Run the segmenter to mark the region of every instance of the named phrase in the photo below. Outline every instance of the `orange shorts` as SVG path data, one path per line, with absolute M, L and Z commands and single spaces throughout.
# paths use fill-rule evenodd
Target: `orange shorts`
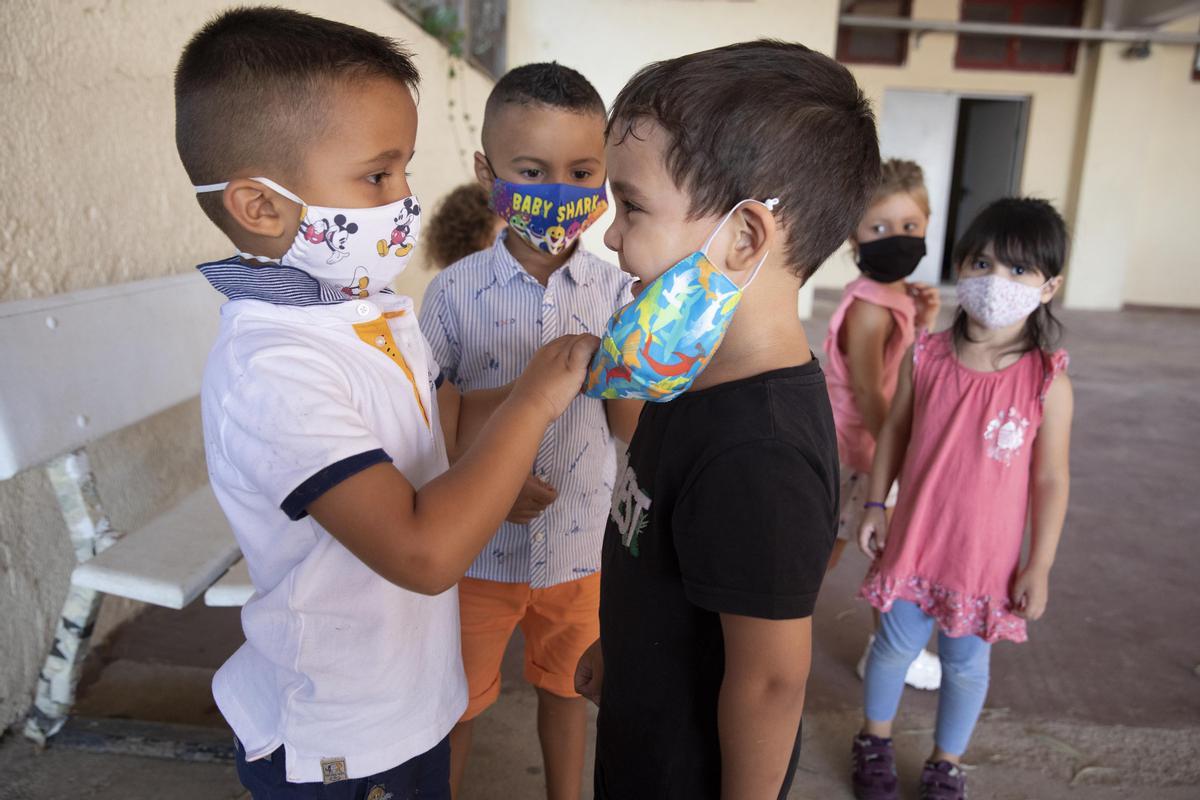
M 500 692 L 502 658 L 515 627 L 519 624 L 525 639 L 525 679 L 535 687 L 563 697 L 577 697 L 574 687 L 574 674 L 579 657 L 599 636 L 599 578 L 598 574 L 543 589 L 532 589 L 528 583 L 507 583 L 465 578 L 459 584 L 463 663 L 468 683 L 470 700 L 462 720 L 473 719 L 497 700 Z

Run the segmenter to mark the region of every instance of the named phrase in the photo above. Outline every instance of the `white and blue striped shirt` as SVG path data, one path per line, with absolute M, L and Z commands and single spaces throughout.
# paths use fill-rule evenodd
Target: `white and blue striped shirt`
M 491 248 L 469 256 L 444 269 L 428 286 L 419 323 L 445 376 L 465 392 L 498 387 L 517 379 L 539 347 L 562 335 L 589 332 L 600 336 L 613 312 L 630 301 L 630 276 L 579 246 L 564 266 L 552 274 L 545 288 L 506 250 L 503 231 Z M 558 490 L 557 500 L 527 526 L 505 522 L 468 571 L 468 577 L 545 588 L 599 572 L 601 546 L 612 497 L 615 463 L 614 447 L 602 400 L 580 396 L 547 431 L 534 462 L 534 473 Z

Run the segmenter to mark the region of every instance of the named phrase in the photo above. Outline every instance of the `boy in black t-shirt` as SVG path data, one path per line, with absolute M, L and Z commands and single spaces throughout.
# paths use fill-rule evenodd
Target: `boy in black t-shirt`
M 647 284 L 707 244 L 706 255 L 744 293 L 723 341 L 689 391 L 670 403 L 646 405 L 631 445 L 628 470 L 619 480 L 602 552 L 601 637 L 582 657 L 576 676 L 577 689 L 600 704 L 594 789 L 597 798 L 784 798 L 799 755 L 800 722 L 811 655 L 811 615 L 835 536 L 839 484 L 836 437 L 824 379 L 796 313 L 797 291 L 854 228 L 880 175 L 874 116 L 850 73 L 831 59 L 797 44 L 761 40 L 698 53 L 648 66 L 625 85 L 608 122 L 608 170 L 618 215 L 604 238 L 625 269 Z M 648 350 L 627 347 L 623 375 L 642 369 Z

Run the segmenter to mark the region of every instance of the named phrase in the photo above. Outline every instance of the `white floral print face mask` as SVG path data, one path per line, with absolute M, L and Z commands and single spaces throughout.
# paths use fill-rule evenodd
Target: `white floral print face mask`
M 959 279 L 956 288 L 958 303 L 973 320 L 990 329 L 1004 328 L 1023 320 L 1035 311 L 1041 304 L 1042 292 L 1046 284 L 1031 286 L 997 275 L 986 275 Z

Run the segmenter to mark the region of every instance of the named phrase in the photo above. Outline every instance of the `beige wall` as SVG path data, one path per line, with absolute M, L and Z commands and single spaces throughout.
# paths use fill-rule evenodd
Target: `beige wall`
M 188 271 L 199 261 L 228 255 L 232 248 L 200 212 L 174 150 L 172 73 L 182 45 L 199 26 L 230 3 L 221 1 L 95 3 L 88 0 L 8 0 L 0 3 L 0 104 L 8 111 L 0 125 L 0 302 Z M 47 479 L 34 469 L 0 484 L 0 711 L 0 730 L 25 713 L 66 589 L 74 560 Z M 403 40 L 414 50 L 423 78 L 420 101 L 421 119 L 411 182 L 427 210 L 454 185 L 471 177 L 458 146 L 470 152 L 476 147 L 464 125 L 447 121 L 447 93 L 478 120 L 491 80 L 469 68 L 450 87 L 445 49 L 383 0 L 292 0 L 285 5 L 354 24 Z M 99 442 L 91 450 L 101 496 L 117 529 L 138 527 L 205 479 L 197 404 L 193 400 Z M 417 266 L 401 277 L 400 289 L 419 297 L 432 274 Z M 119 620 L 118 603 L 105 606 L 109 622 Z
M 1148 60 L 1123 59 L 1124 44 L 1110 43 L 1101 46 L 1087 140 L 1083 155 L 1074 247 L 1066 298 L 1072 307 L 1106 309 L 1125 303 L 1200 308 L 1200 287 L 1194 231 L 1200 212 L 1200 83 L 1191 79 L 1194 50 L 1190 47 L 1154 45 Z M 1165 28 L 1186 34 L 1200 30 L 1200 17 L 1191 16 Z
M 510 65 L 554 58 L 583 72 L 596 86 L 608 104 L 634 71 L 648 62 L 743 39 L 770 36 L 799 41 L 830 54 L 836 43 L 837 1 L 791 2 L 780 0 L 741 2 L 671 0 L 580 2 L 571 5 L 575 24 L 567 29 L 557 24 L 555 0 L 511 0 L 508 45 Z M 848 65 L 880 114 L 885 90 L 898 88 L 1030 96 L 1030 120 L 1021 190 L 1051 199 L 1062 207 L 1070 201 L 1071 176 L 1088 54 L 1082 49 L 1074 76 L 953 70 L 955 36 L 929 33 L 918 44 L 910 38 L 909 59 L 903 67 Z M 839 288 L 858 274 L 847 248 L 841 249 L 816 274 L 813 285 Z M 915 0 L 913 18 L 957 20 L 960 4 L 955 0 Z M 607 218 L 585 236 L 585 242 L 599 254 L 610 255 L 600 240 Z
M 574 0 L 569 4 L 570 25 L 563 25 L 563 4 L 558 0 L 509 0 L 508 59 L 511 67 L 534 61 L 557 60 L 580 71 L 592 81 L 608 105 L 638 68 L 651 62 L 740 41 L 769 36 L 798 42 L 830 54 L 835 42 L 838 0 L 609 0 Z
M 2 134 L 4 190 L 0 202 L 0 300 L 27 298 L 190 270 L 200 260 L 228 255 L 231 247 L 199 211 L 174 149 L 172 75 L 179 52 L 190 35 L 216 12 L 235 3 L 212 0 L 99 4 L 85 0 L 8 0 L 0 5 L 0 101 L 7 110 Z M 383 0 L 295 0 L 281 4 L 354 24 L 406 41 L 413 47 L 422 76 L 421 121 L 411 183 L 428 205 L 470 174 L 458 151 L 459 142 L 469 153 L 475 147 L 464 125 L 448 123 L 446 97 L 451 90 L 458 104 L 479 113 L 491 82 L 472 68 L 460 72 L 461 78 L 450 87 L 445 49 Z M 419 294 L 428 278 L 417 273 L 402 284 Z
M 1072 165 L 1080 131 L 1079 121 L 1081 106 L 1086 93 L 1085 73 L 1090 55 L 1086 47 L 1080 47 L 1074 75 L 954 69 L 954 59 L 957 37 L 952 34 L 927 33 L 918 40 L 910 35 L 907 63 L 899 67 L 848 64 L 851 70 L 870 97 L 878 113 L 887 89 L 943 90 L 974 94 L 1023 95 L 1031 98 L 1021 188 L 1022 193 L 1050 199 L 1061 210 L 1069 207 L 1072 199 Z M 961 4 L 955 0 L 914 0 L 912 15 L 914 19 L 958 20 Z M 835 269 L 824 270 L 817 276 L 821 286 L 840 286 L 858 273 L 847 256 Z
M 1066 303 L 1074 307 L 1117 308 L 1126 302 L 1200 308 L 1200 283 L 1189 279 L 1198 261 L 1189 236 L 1191 223 L 1200 215 L 1200 149 L 1194 144 L 1200 125 L 1200 82 L 1191 81 L 1192 47 L 1155 45 L 1149 60 L 1125 60 L 1121 44 L 1080 44 L 1074 74 L 1062 74 L 954 69 L 956 35 L 929 32 L 919 39 L 910 35 L 908 60 L 902 67 L 848 65 L 879 112 L 887 89 L 947 91 L 973 95 L 1028 96 L 1030 104 L 1020 192 L 1049 199 L 1063 212 L 1074 231 L 1074 250 L 1068 269 Z M 634 70 L 651 61 L 729 42 L 765 35 L 801 41 L 827 53 L 835 46 L 837 4 L 836 0 L 728 2 L 717 0 L 581 0 L 571 5 L 573 25 L 561 26 L 561 5 L 554 0 L 511 0 L 508 45 L 510 65 L 553 58 L 583 71 L 609 103 Z M 858 274 L 845 247 L 815 275 L 815 286 L 839 287 Z M 913 19 L 958 20 L 961 6 L 958 0 L 914 0 Z M 601 242 L 606 218 L 585 235 L 586 244 L 601 255 L 610 255 Z M 1200 26 L 1195 16 L 1171 24 L 1170 30 L 1195 33 Z M 1084 24 L 1097 25 L 1101 3 L 1087 0 Z
M 1125 44 L 1080 44 L 1075 73 L 1067 75 L 953 69 L 956 36 L 929 32 L 921 40 L 910 37 L 908 61 L 903 67 L 848 65 L 879 109 L 886 89 L 944 90 L 975 94 L 1025 95 L 1030 98 L 1030 113 L 1021 183 L 1021 193 L 1050 199 L 1063 212 L 1075 235 L 1064 302 L 1071 307 L 1113 309 L 1127 303 L 1200 308 L 1200 285 L 1192 276 L 1198 263 L 1189 233 L 1200 212 L 1200 149 L 1195 145 L 1200 124 L 1200 82 L 1191 81 L 1192 47 L 1155 45 L 1149 60 L 1124 59 Z M 957 20 L 960 5 L 956 0 L 914 0 L 913 18 Z M 818 285 L 839 286 L 856 273 L 849 257 L 835 258 L 817 277 Z M 1200 27 L 1200 19 L 1194 16 L 1169 25 L 1167 30 L 1194 34 Z M 1100 4 L 1088 0 L 1086 17 L 1094 24 Z

